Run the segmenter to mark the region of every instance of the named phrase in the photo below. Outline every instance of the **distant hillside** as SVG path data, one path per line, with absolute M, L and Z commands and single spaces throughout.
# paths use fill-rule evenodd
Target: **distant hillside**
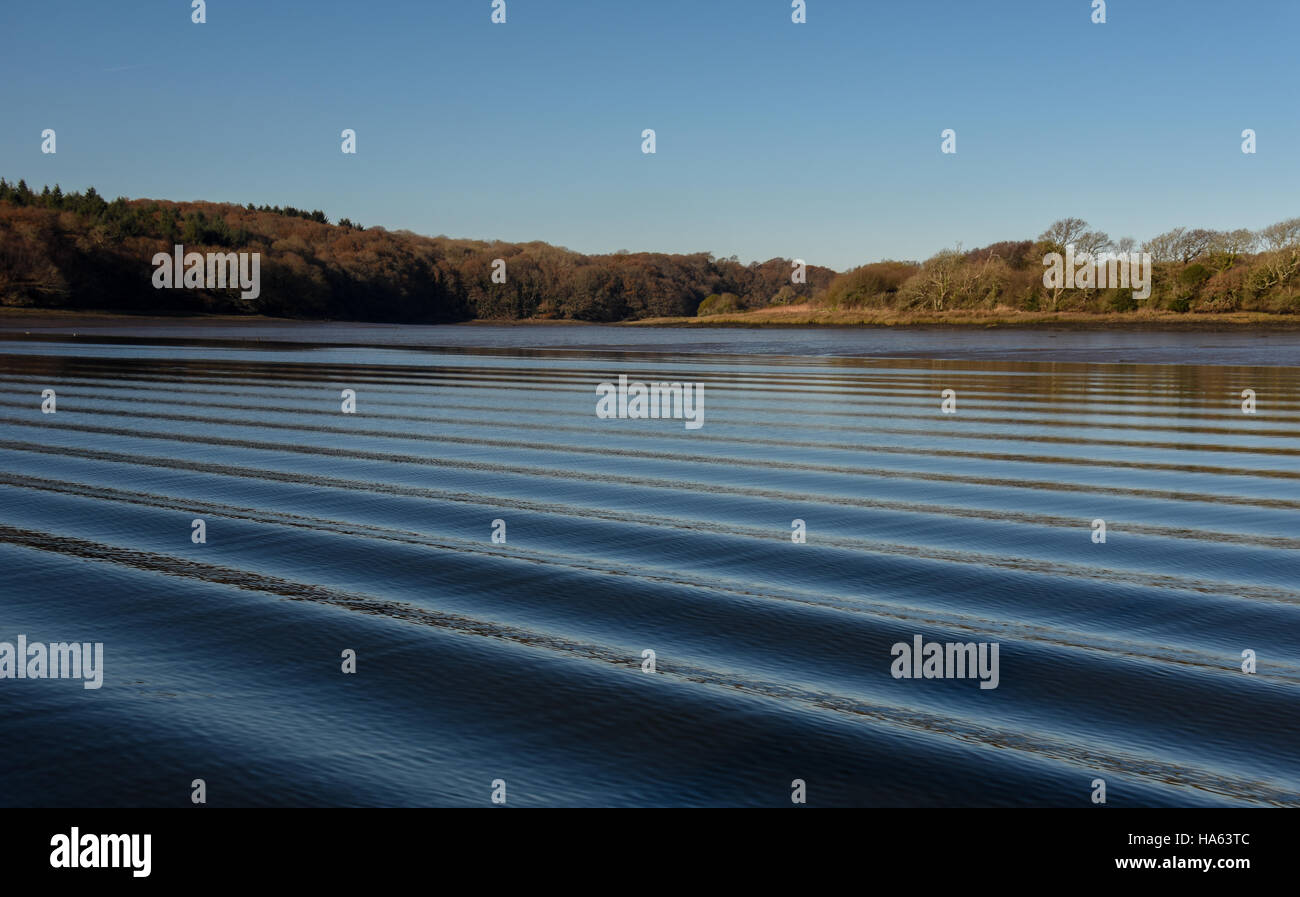
M 644 253 L 585 255 L 547 244 L 472 241 L 361 227 L 345 218 L 333 225 L 322 211 L 159 200 L 104 200 L 94 189 L 65 195 L 57 186 L 38 192 L 0 180 L 0 305 L 136 312 L 205 312 L 371 321 L 422 322 L 535 318 L 610 321 L 722 315 L 800 305 L 814 320 L 857 311 L 914 315 L 1044 313 L 1079 314 L 1225 313 L 1300 314 L 1300 217 L 1251 232 L 1177 228 L 1140 244 L 1129 238 L 1115 241 L 1075 217 L 1056 221 L 1035 240 L 1006 241 L 970 251 L 943 250 L 924 262 L 892 261 L 869 264 L 838 275 L 827 267 L 807 266 L 805 282 L 793 283 L 791 259 L 746 264 L 701 252 L 687 255 Z M 154 289 L 152 257 L 181 243 L 187 251 L 260 252 L 261 290 L 257 298 L 243 299 L 236 289 Z M 1043 257 L 1068 248 L 1072 254 L 1150 253 L 1150 291 L 1119 287 L 1045 287 Z M 496 259 L 505 260 L 505 283 L 492 281 Z
M 791 262 L 779 259 L 747 265 L 707 254 L 624 253 L 589 256 L 539 242 L 520 244 L 425 237 L 378 227 L 362 228 L 345 219 L 333 225 L 321 211 L 154 200 L 105 200 L 94 191 L 64 194 L 57 186 L 35 193 L 20 181 L 15 187 L 0 179 L 0 305 L 148 312 L 199 311 L 372 321 L 429 322 L 538 317 L 599 321 L 692 315 L 707 298 L 728 308 L 809 300 L 835 277 L 830 269 L 808 266 L 806 284 L 790 284 Z M 152 283 L 154 253 L 171 251 L 178 242 L 188 251 L 245 251 L 261 253 L 261 292 L 257 299 L 241 300 L 237 290 L 155 289 Z M 505 259 L 506 283 L 492 282 L 493 261 Z

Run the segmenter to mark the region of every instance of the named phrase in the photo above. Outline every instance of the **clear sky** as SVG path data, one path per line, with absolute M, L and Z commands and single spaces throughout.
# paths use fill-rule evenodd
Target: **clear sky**
M 490 24 L 491 0 L 370 0 L 366 2 L 208 0 L 206 25 L 191 23 L 190 0 L 10 0 L 0 5 L 0 176 L 118 195 L 292 205 L 422 234 L 554 243 L 590 253 L 620 250 L 709 251 L 743 260 L 794 257 L 840 269 L 884 258 L 923 258 L 945 247 L 1036 236 L 1053 219 L 1073 214 L 1116 236 L 1146 238 L 1176 225 L 1253 229 L 1300 213 L 1300 1 L 1280 0 L 1110 0 L 1104 26 L 1091 23 L 1091 0 L 807 0 L 807 24 L 793 25 L 789 0 L 507 0 L 507 24 Z M 357 155 L 340 152 L 342 129 L 357 131 Z M 57 130 L 57 154 L 41 154 L 43 128 Z M 957 154 L 939 152 L 944 128 L 957 131 Z M 1241 153 L 1241 131 L 1257 131 L 1258 153 Z M 657 154 L 640 152 L 645 127 L 657 130 Z

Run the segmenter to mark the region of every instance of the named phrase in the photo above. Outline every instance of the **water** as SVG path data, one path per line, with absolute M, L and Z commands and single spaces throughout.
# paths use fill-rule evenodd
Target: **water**
M 1093 779 L 1104 778 L 1110 806 L 1300 805 L 1300 441 L 1300 371 L 1295 334 L 763 331 L 77 323 L 11 325 L 0 351 L 0 640 L 103 642 L 105 681 L 97 691 L 68 680 L 0 680 L 0 803 L 8 805 L 188 805 L 193 779 L 205 779 L 209 805 L 486 805 L 499 778 L 512 805 L 790 805 L 791 780 L 804 779 L 810 805 L 1090 805 Z M 704 427 L 689 431 L 680 420 L 597 420 L 595 385 L 619 377 L 704 383 Z M 999 687 L 982 690 L 975 679 L 894 679 L 890 646 L 913 640 L 999 643 Z M 940 390 L 957 391 L 957 414 L 940 414 Z M 1260 413 L 1242 415 L 1240 392 L 1255 389 Z M 44 388 L 57 390 L 57 414 L 39 413 Z M 357 414 L 339 412 L 344 388 L 357 390 Z M 207 544 L 191 542 L 191 520 L 206 521 Z M 806 520 L 807 544 L 791 542 L 793 519 Z M 1107 521 L 1107 542 L 1092 542 L 1093 519 Z M 341 672 L 343 650 L 356 651 L 357 673 Z M 1240 671 L 1245 649 L 1257 652 L 1257 673 Z M 506 521 L 507 543 L 492 543 L 493 520 Z M 642 672 L 644 650 L 654 650 L 657 673 Z

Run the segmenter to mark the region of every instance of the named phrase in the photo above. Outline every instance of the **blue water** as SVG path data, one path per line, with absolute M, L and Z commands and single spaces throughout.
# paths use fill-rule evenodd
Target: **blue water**
M 104 687 L 57 679 L 0 679 L 0 805 L 189 805 L 193 779 L 205 780 L 209 805 L 489 805 L 494 780 L 505 780 L 508 805 L 789 805 L 793 779 L 805 781 L 809 805 L 1089 806 L 1098 777 L 1112 806 L 1300 805 L 1300 357 L 1295 336 L 1021 332 L 739 331 L 158 323 L 10 325 L 0 355 L 0 641 L 104 643 Z M 595 385 L 618 377 L 703 383 L 704 426 L 691 431 L 679 420 L 598 420 Z M 976 679 L 894 679 L 891 645 L 923 640 L 999 644 L 999 687 L 981 690 Z M 940 390 L 956 390 L 957 414 L 940 413 Z M 340 391 L 356 390 L 357 414 L 340 413 Z M 1242 414 L 1240 392 L 1255 389 L 1259 413 Z M 57 391 L 57 413 L 41 414 L 41 390 Z M 207 543 L 191 542 L 192 520 L 206 521 Z M 791 541 L 793 519 L 806 521 L 807 544 Z M 1107 542 L 1092 542 L 1093 519 L 1106 519 Z M 343 650 L 356 651 L 356 674 L 341 672 Z M 1256 673 L 1241 671 L 1243 649 L 1256 652 Z M 496 519 L 506 521 L 506 544 L 491 541 Z

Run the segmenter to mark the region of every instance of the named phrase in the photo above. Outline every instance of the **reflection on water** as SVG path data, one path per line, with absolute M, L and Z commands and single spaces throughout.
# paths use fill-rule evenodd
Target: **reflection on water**
M 625 328 L 305 328 L 311 341 L 282 346 L 283 326 L 195 332 L 178 323 L 141 341 L 127 326 L 0 342 L 0 560 L 6 572 L 0 640 L 104 642 L 105 686 L 92 692 L 55 680 L 0 680 L 0 723 L 10 743 L 0 770 L 2 804 L 184 804 L 192 778 L 205 778 L 212 804 L 487 804 L 492 779 L 508 781 L 510 804 L 788 804 L 792 779 L 805 779 L 812 805 L 1089 805 L 1093 778 L 1105 778 L 1110 805 L 1300 805 L 1300 587 L 1300 368 L 1285 365 L 1290 339 L 1145 333 L 1144 364 L 1089 364 L 1070 356 L 1136 353 L 1133 334 L 1060 334 L 1070 344 L 1052 361 L 1022 361 L 1046 334 L 632 331 Z M 670 420 L 597 420 L 595 384 L 619 378 L 703 383 L 708 411 L 700 431 Z M 924 640 L 1000 644 L 999 687 L 982 691 L 974 680 L 893 678 L 891 645 Z M 1200 341 L 1220 343 L 1211 365 L 1178 364 Z M 925 351 L 930 357 L 861 357 L 888 337 L 893 355 Z M 40 414 L 40 392 L 57 390 L 57 414 Z M 942 389 L 956 390 L 957 414 L 939 413 Z M 340 413 L 341 390 L 356 390 L 357 414 Z M 1257 393 L 1258 414 L 1241 413 L 1242 389 Z M 340 671 L 344 650 L 356 651 L 357 674 Z M 791 541 L 793 520 L 806 522 L 807 544 Z M 205 520 L 207 542 L 191 541 L 193 520 Z M 1246 649 L 1258 658 L 1253 676 L 1240 671 Z M 1095 519 L 1106 521 L 1106 542 L 1093 542 Z
M 296 322 L 230 318 L 210 319 L 127 318 L 65 315 L 58 317 L 0 318 L 0 348 L 5 340 L 43 340 L 137 344 L 143 331 L 154 344 L 180 346 L 242 344 L 286 350 L 338 346 L 502 352 L 511 354 L 528 349 L 566 350 L 578 358 L 595 354 L 672 351 L 676 354 L 883 357 L 1181 364 L 1193 359 L 1201 364 L 1300 365 L 1300 326 L 1281 318 L 1264 327 L 1208 332 L 1185 329 L 1094 330 L 945 327 L 909 328 L 648 328 L 624 325 L 402 325 L 349 322 Z

